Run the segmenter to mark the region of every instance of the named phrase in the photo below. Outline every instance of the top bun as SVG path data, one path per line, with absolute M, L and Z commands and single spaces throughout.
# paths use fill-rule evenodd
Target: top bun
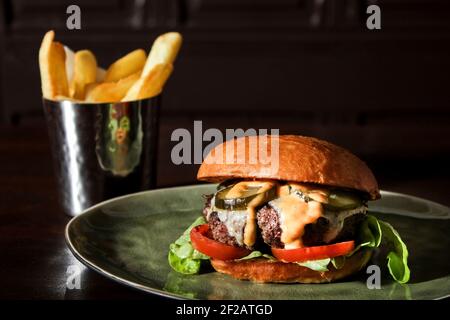
M 213 148 L 204 160 L 197 174 L 197 179 L 212 182 L 218 182 L 228 179 L 236 178 L 253 179 L 270 179 L 297 182 L 311 183 L 357 190 L 367 193 L 370 199 L 374 200 L 380 198 L 380 195 L 377 182 L 372 172 L 364 162 L 350 152 L 343 148 L 322 140 L 310 137 L 289 135 L 273 136 L 248 136 L 227 141 Z M 259 149 L 263 150 L 262 154 L 267 154 L 266 161 L 260 160 Z M 257 150 L 253 156 L 257 160 L 250 161 L 249 150 Z M 276 146 L 278 142 L 278 162 L 276 162 Z M 245 155 L 241 150 L 242 143 L 245 143 Z M 273 140 L 273 150 L 271 150 Z

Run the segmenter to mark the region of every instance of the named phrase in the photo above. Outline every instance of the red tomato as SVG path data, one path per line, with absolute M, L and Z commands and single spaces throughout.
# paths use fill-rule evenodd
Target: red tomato
M 251 251 L 245 248 L 236 247 L 224 244 L 209 238 L 207 234 L 209 230 L 209 226 L 207 224 L 203 224 L 195 227 L 191 230 L 190 237 L 193 247 L 200 252 L 214 259 L 223 260 L 229 260 L 238 259 L 247 256 Z
M 334 244 L 321 246 L 307 247 L 292 249 L 287 249 L 273 248 L 271 249 L 274 256 L 278 259 L 287 262 L 303 262 L 313 260 L 317 260 L 335 257 L 345 255 L 351 252 L 354 248 L 354 241 L 343 242 Z

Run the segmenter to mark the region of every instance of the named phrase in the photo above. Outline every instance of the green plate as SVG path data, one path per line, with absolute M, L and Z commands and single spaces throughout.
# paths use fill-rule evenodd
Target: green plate
M 201 212 L 203 204 L 202 194 L 210 193 L 215 189 L 215 185 L 197 185 L 148 191 L 113 199 L 94 206 L 70 221 L 66 229 L 66 239 L 69 247 L 75 256 L 87 266 L 116 281 L 129 286 L 159 295 L 176 298 L 221 299 L 433 299 L 442 298 L 450 294 L 450 212 L 449 208 L 423 199 L 391 192 L 382 192 L 382 200 L 372 203 L 369 209 L 373 214 L 391 223 L 399 232 L 408 246 L 410 254 L 411 281 L 406 285 L 397 284 L 391 280 L 387 271 L 382 269 L 381 289 L 368 289 L 366 282 L 369 275 L 364 272 L 336 283 L 326 284 L 258 284 L 246 281 L 235 280 L 225 275 L 210 271 L 199 275 L 187 276 L 172 271 L 167 262 L 168 247 Z

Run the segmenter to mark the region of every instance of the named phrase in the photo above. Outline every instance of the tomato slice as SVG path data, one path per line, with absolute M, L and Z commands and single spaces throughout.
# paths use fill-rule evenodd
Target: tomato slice
M 317 260 L 335 257 L 345 255 L 349 253 L 354 249 L 355 245 L 354 241 L 348 241 L 329 245 L 289 249 L 271 248 L 272 254 L 278 259 L 285 262 L 303 262 L 313 260 Z
M 193 247 L 200 252 L 214 259 L 223 260 L 229 260 L 238 259 L 246 256 L 252 252 L 245 248 L 236 247 L 224 244 L 209 238 L 207 235 L 209 228 L 208 224 L 203 224 L 193 228 L 190 233 L 190 237 Z

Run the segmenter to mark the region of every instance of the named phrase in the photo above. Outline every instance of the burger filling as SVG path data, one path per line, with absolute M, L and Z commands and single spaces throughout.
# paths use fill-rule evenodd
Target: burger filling
M 202 264 L 209 259 L 227 261 L 234 261 L 254 259 L 266 259 L 270 262 L 277 261 L 296 264 L 319 272 L 327 272 L 330 268 L 339 269 L 344 267 L 348 259 L 358 252 L 378 248 L 383 240 L 386 244 L 388 267 L 391 276 L 400 283 L 405 283 L 409 280 L 410 272 L 407 264 L 408 250 L 396 230 L 389 224 L 367 213 L 367 197 L 358 191 L 312 184 L 271 181 L 237 181 L 221 183 L 216 193 L 204 197 L 206 201 L 203 213 L 169 248 L 168 261 L 172 268 L 178 272 L 186 274 L 197 274 Z
M 221 185 L 218 192 L 207 197 L 204 214 L 210 228 L 212 239 L 226 244 L 253 249 L 262 241 L 272 247 L 289 249 L 328 244 L 340 241 L 352 240 L 358 227 L 367 211 L 367 205 L 363 196 L 355 191 L 350 191 L 333 188 L 326 188 L 311 184 L 283 183 L 271 181 L 242 181 L 228 185 Z

